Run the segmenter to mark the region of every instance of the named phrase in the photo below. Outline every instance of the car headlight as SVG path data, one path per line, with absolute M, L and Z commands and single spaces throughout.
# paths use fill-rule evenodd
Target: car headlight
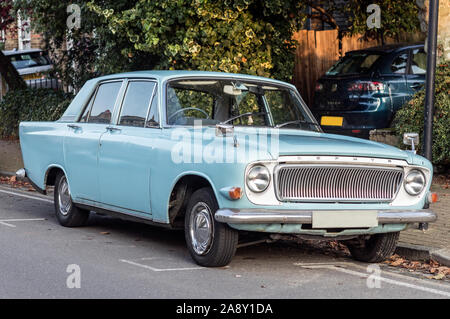
M 404 187 L 407 193 L 414 196 L 420 194 L 424 188 L 426 183 L 425 177 L 423 173 L 421 171 L 417 170 L 411 170 L 406 176 L 404 182 Z
M 254 192 L 262 192 L 267 189 L 270 183 L 270 173 L 268 169 L 264 166 L 260 165 L 257 165 L 253 167 L 248 171 L 246 179 L 246 183 L 250 190 Z

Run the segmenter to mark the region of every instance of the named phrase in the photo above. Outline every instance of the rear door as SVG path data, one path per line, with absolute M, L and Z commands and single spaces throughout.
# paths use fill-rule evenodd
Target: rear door
M 78 122 L 72 123 L 67 125 L 67 132 L 64 142 L 65 167 L 72 197 L 77 200 L 96 202 L 100 200 L 97 164 L 98 155 L 98 151 L 100 136 L 106 131 L 106 127 L 110 125 L 111 117 L 116 103 L 122 87 L 122 80 L 104 82 L 99 85 L 86 106 L 81 117 Z
M 410 54 L 410 64 L 409 71 L 407 75 L 407 82 L 408 96 L 405 98 L 408 100 L 418 91 L 424 88 L 426 74 L 427 60 L 427 55 L 423 48 L 418 48 L 414 49 L 411 49 Z
M 99 151 L 99 174 L 101 201 L 116 210 L 124 210 L 139 214 L 151 214 L 150 195 L 150 186 L 151 170 L 156 164 L 154 155 L 156 140 L 160 133 L 157 100 L 156 96 L 157 86 L 156 81 L 140 79 L 128 81 L 124 97 L 116 123 L 109 125 L 106 131 L 101 137 Z

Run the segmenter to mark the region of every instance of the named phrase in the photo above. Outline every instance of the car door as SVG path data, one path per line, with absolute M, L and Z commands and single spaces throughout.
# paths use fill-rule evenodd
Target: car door
M 389 65 L 385 69 L 385 73 L 380 76 L 381 81 L 387 84 L 387 90 L 389 95 L 391 112 L 394 112 L 402 106 L 406 100 L 406 96 L 408 95 L 408 90 L 406 84 L 406 76 L 408 65 L 408 51 L 404 50 L 394 55 L 390 61 L 388 60 Z
M 408 93 L 407 101 L 419 90 L 423 89 L 425 82 L 427 62 L 427 56 L 423 48 L 418 48 L 414 49 L 411 49 L 410 54 L 410 64 L 409 71 L 407 75 L 407 84 Z
M 67 125 L 68 130 L 64 140 L 64 151 L 66 171 L 72 196 L 75 201 L 81 201 L 98 202 L 100 199 L 97 167 L 98 151 L 100 136 L 106 131 L 106 127 L 110 125 L 111 116 L 121 90 L 123 80 L 118 80 L 100 83 L 85 108 L 81 117 L 78 122 L 72 123 Z
M 99 170 L 100 190 L 102 203 L 109 205 L 113 209 L 134 213 L 151 215 L 150 188 L 151 168 L 155 166 L 155 142 L 160 132 L 156 91 L 157 87 L 156 81 L 146 80 L 129 80 L 127 85 L 120 111 L 115 125 L 111 125 L 101 137 L 99 151 Z

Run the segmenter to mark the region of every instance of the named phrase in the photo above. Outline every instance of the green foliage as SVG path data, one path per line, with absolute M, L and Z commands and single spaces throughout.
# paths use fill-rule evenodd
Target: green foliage
M 433 145 L 432 147 L 433 159 L 434 164 L 450 165 L 450 72 L 450 67 L 448 62 L 438 66 L 436 72 L 436 79 L 435 83 L 436 87 L 435 100 L 435 112 L 433 120 Z M 413 99 L 404 105 L 396 114 L 394 121 L 394 127 L 398 135 L 401 136 L 406 132 L 418 132 L 420 135 L 420 141 L 423 142 L 424 112 L 424 107 L 425 91 L 423 89 L 414 95 Z M 419 147 L 418 148 L 419 154 L 423 146 L 420 142 Z
M 0 103 L 0 137 L 17 137 L 19 124 L 22 121 L 54 121 L 60 118 L 63 113 L 72 100 L 73 95 L 51 89 L 32 89 L 28 88 L 21 90 L 9 91 Z
M 145 52 L 158 57 L 154 65 L 154 69 L 189 69 L 254 74 L 274 77 L 285 80 L 291 80 L 294 60 L 293 55 L 295 44 L 290 37 L 301 21 L 296 14 L 304 7 L 297 1 L 230 0 L 222 1 L 188 0 L 167 1 L 139 0 L 129 10 L 117 11 L 97 1 L 91 1 L 87 6 L 105 20 L 108 24 L 112 33 L 128 39 L 134 45 L 123 48 L 122 53 L 126 56 L 132 56 L 137 52 Z
M 46 0 L 14 0 L 13 5 L 14 11 L 31 17 L 32 27 L 38 32 L 43 33 L 55 61 L 55 71 L 66 85 L 71 85 L 77 89 L 89 78 L 105 74 L 148 69 L 184 69 L 232 72 L 261 75 L 289 81 L 293 75 L 295 42 L 292 38 L 294 32 L 302 27 L 307 16 L 307 4 L 323 8 L 331 15 L 337 13 L 342 1 L 313 0 L 309 1 L 287 0 L 141 0 L 134 1 L 120 0 L 80 0 L 75 3 L 81 7 L 81 28 L 69 31 L 66 24 L 68 18 L 67 7 L 73 0 L 50 1 Z M 380 0 L 383 33 L 395 33 L 399 31 L 415 31 L 418 25 L 417 10 L 414 1 Z M 351 18 L 350 33 L 366 32 L 367 5 L 373 0 L 349 0 L 344 8 Z M 74 45 L 65 50 L 66 40 Z
M 348 32 L 351 34 L 363 34 L 367 37 L 373 38 L 381 36 L 382 37 L 393 37 L 398 35 L 403 32 L 412 33 L 417 32 L 420 28 L 420 22 L 418 17 L 419 9 L 415 1 L 381 0 L 376 1 L 370 0 L 349 0 L 343 8 L 343 12 L 347 14 L 349 21 L 349 27 Z M 376 4 L 380 6 L 381 12 L 381 29 L 368 29 L 367 23 L 367 19 L 371 13 L 366 13 L 367 7 L 371 4 Z

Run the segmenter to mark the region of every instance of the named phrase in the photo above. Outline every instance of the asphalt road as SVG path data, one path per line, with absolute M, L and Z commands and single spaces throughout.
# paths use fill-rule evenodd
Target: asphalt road
M 355 262 L 351 259 L 327 255 L 323 251 L 283 244 L 264 244 L 240 248 L 229 266 L 215 269 L 198 267 L 191 259 L 185 246 L 183 233 L 92 214 L 87 226 L 79 228 L 65 228 L 59 225 L 54 217 L 52 199 L 32 192 L 23 192 L 0 186 L 0 298 L 450 298 L 450 283 L 425 278 L 422 274 L 411 273 L 382 265 L 379 280 L 373 276 L 375 268 L 367 268 L 367 264 Z

